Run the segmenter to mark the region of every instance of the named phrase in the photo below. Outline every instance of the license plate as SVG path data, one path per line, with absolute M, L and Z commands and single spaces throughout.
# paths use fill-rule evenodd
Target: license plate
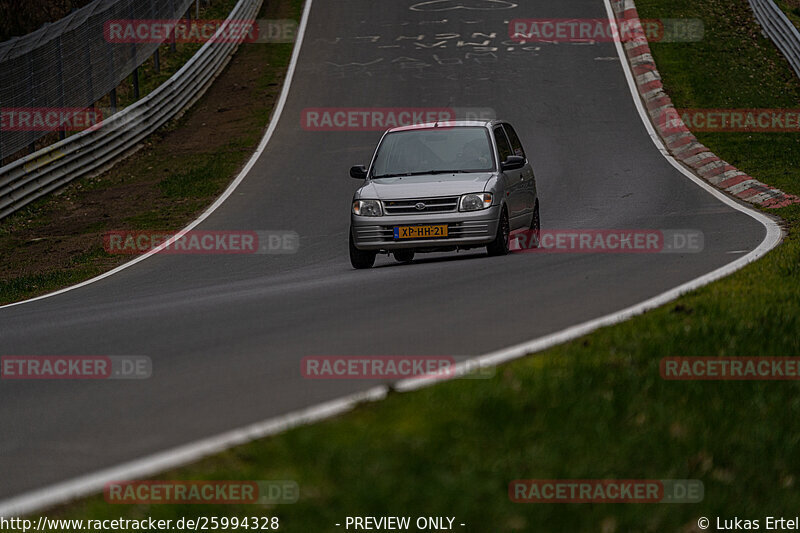
M 442 238 L 448 236 L 448 225 L 430 225 L 426 226 L 394 226 L 394 239 L 408 239 L 431 238 Z

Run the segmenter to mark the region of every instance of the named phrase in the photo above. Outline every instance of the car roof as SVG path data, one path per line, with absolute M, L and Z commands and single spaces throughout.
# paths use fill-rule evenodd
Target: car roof
M 431 122 L 411 125 L 396 127 L 387 130 L 387 133 L 423 129 L 462 127 L 483 127 L 487 128 L 504 121 L 496 120 L 452 120 L 435 122 Z

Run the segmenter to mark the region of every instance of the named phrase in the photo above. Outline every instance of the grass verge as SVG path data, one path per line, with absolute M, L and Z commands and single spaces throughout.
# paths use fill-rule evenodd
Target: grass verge
M 80 518 L 234 516 L 279 516 L 281 532 L 340 531 L 345 516 L 455 516 L 458 530 L 478 532 L 535 531 L 571 532 L 696 531 L 698 517 L 721 518 L 757 518 L 763 527 L 766 516 L 794 517 L 800 506 L 800 386 L 795 382 L 672 382 L 661 379 L 658 366 L 662 357 L 699 355 L 800 356 L 800 205 L 778 209 L 790 232 L 784 244 L 753 265 L 652 312 L 500 368 L 493 380 L 460 380 L 363 406 L 345 416 L 242 446 L 189 467 L 162 474 L 161 479 L 293 479 L 300 484 L 301 498 L 297 504 L 266 508 L 250 506 L 113 506 L 96 496 L 56 511 L 59 516 Z M 703 43 L 654 45 L 653 51 L 669 91 L 678 107 L 783 107 L 799 101 L 800 85 L 771 45 L 762 38 L 748 14 L 746 0 L 638 0 L 641 17 L 703 17 L 707 35 Z M 700 479 L 705 484 L 705 500 L 698 504 L 513 504 L 507 495 L 509 481 L 522 478 L 589 478 Z M 699 140 L 756 178 L 799 195 L 798 141 L 789 134 L 698 134 Z

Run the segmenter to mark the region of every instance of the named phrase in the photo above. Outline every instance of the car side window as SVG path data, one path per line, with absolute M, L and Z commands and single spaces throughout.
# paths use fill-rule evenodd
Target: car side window
M 526 157 L 520 140 L 517 134 L 513 128 L 510 124 L 505 124 L 504 127 L 511 145 L 514 155 L 516 155 L 524 158 Z
M 507 139 L 506 135 L 501 126 L 497 126 L 499 127 L 494 128 L 494 134 L 496 141 L 501 164 L 511 155 L 513 155 L 510 145 Z

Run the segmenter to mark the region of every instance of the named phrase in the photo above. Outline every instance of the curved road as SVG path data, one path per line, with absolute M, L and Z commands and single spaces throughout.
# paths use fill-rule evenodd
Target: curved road
M 298 254 L 279 256 L 154 256 L 99 282 L 50 298 L 0 310 L 0 353 L 30 355 L 150 355 L 155 366 L 152 379 L 139 381 L 2 381 L 0 393 L 0 499 L 370 387 L 368 381 L 305 381 L 300 374 L 300 358 L 309 355 L 478 355 L 528 340 L 630 306 L 733 261 L 762 242 L 766 231 L 760 223 L 720 202 L 672 167 L 653 145 L 635 108 L 613 43 L 521 45 L 507 41 L 507 20 L 526 17 L 605 18 L 602 0 L 528 0 L 518 7 L 501 0 L 448 0 L 432 1 L 315 0 L 288 100 L 270 143 L 241 185 L 198 229 L 291 230 L 302 236 Z M 347 257 L 348 203 L 358 183 L 347 176 L 349 165 L 368 162 L 380 132 L 308 132 L 299 127 L 304 107 L 356 107 L 488 107 L 515 124 L 537 172 L 544 228 L 693 228 L 705 232 L 705 251 L 698 254 L 518 254 L 492 259 L 479 252 L 426 256 L 412 265 L 399 265 L 382 255 L 372 271 L 352 271 Z

